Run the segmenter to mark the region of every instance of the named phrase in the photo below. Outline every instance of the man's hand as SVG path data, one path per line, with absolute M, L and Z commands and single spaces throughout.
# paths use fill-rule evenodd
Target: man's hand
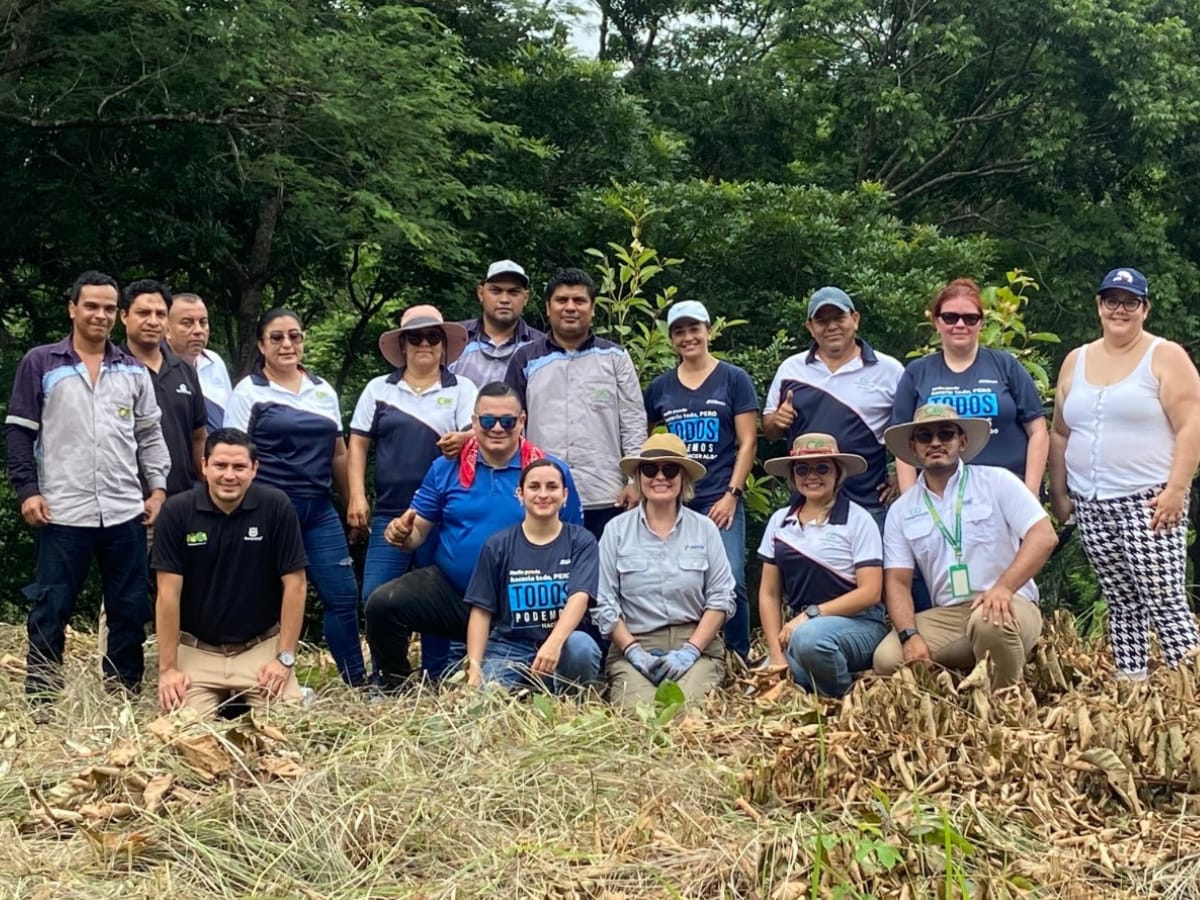
M 441 436 L 437 442 L 437 446 L 445 458 L 451 459 L 455 459 L 460 455 L 462 447 L 470 433 L 465 431 L 451 431 Z
M 257 677 L 258 684 L 268 698 L 275 698 L 282 693 L 292 673 L 291 669 L 285 666 L 276 659 L 273 659 L 258 670 Z
M 1052 493 L 1050 496 L 1050 502 L 1051 512 L 1060 524 L 1065 524 L 1074 514 L 1074 503 L 1067 494 L 1057 495 Z
M 614 504 L 615 508 L 630 509 L 637 505 L 637 495 L 633 485 L 626 483 L 618 494 Z
M 777 408 L 773 414 L 773 423 L 776 428 L 784 432 L 784 437 L 792 424 L 796 417 L 796 413 L 793 403 L 793 391 L 789 390 L 785 396 L 783 401 Z
M 1183 521 L 1185 500 L 1188 492 L 1184 489 L 1176 488 L 1168 485 L 1157 495 L 1149 500 L 1147 504 L 1153 511 L 1150 523 L 1151 530 L 1157 532 L 1164 532 L 1171 531 Z
M 539 648 L 531 666 L 533 672 L 540 675 L 549 676 L 554 674 L 560 661 L 562 649 L 562 643 L 552 638 L 547 638 Z
M 707 515 L 721 530 L 729 530 L 732 525 L 737 506 L 737 498 L 727 492 L 710 507 Z
M 159 672 L 158 689 L 158 697 L 160 705 L 163 711 L 168 712 L 181 707 L 185 704 L 191 677 L 175 668 L 171 668 Z
M 369 528 L 370 507 L 365 494 L 352 495 L 347 504 L 346 517 L 347 524 L 352 528 Z
M 1015 616 L 1012 608 L 1013 592 L 998 584 L 991 588 L 978 594 L 972 602 L 972 609 L 982 610 L 983 621 L 994 625 L 1005 626 L 1015 623 Z
M 896 476 L 894 474 L 889 476 L 886 480 L 877 485 L 877 492 L 880 503 L 886 506 L 890 504 L 900 496 L 900 492 Z
M 48 506 L 43 495 L 35 494 L 23 501 L 21 507 L 21 514 L 26 523 L 36 528 L 51 523 L 51 517 Z
M 385 529 L 384 537 L 387 542 L 402 549 L 407 549 L 407 543 L 413 532 L 415 525 L 416 511 L 410 508 L 400 516 L 391 520 Z
M 484 683 L 481 662 L 473 659 L 468 659 L 467 664 L 467 673 L 466 682 L 469 687 L 475 688 L 479 688 L 483 687 Z
M 902 653 L 903 659 L 906 664 L 916 663 L 928 666 L 933 663 L 932 656 L 928 646 L 924 639 L 919 633 L 909 638 L 902 646 Z
M 148 527 L 153 526 L 157 519 L 162 506 L 166 498 L 165 491 L 156 488 L 144 502 L 144 513 L 142 519 L 142 524 Z

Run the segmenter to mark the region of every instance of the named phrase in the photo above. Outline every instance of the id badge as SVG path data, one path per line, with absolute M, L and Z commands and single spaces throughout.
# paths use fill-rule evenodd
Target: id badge
M 952 598 L 957 600 L 969 598 L 972 593 L 969 578 L 968 567 L 962 563 L 949 566 L 949 583 Z

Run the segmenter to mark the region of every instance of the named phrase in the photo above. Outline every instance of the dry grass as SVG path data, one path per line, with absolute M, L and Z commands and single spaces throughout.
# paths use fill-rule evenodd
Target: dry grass
M 414 696 L 371 707 L 334 684 L 310 708 L 278 711 L 268 722 L 196 723 L 183 716 L 157 721 L 151 698 L 120 704 L 99 691 L 87 638 L 71 639 L 70 691 L 49 726 L 33 725 L 14 677 L 0 679 L 0 895 L 37 898 L 232 897 L 762 897 L 1200 897 L 1200 716 L 1194 699 L 1195 674 L 1160 673 L 1147 685 L 1120 697 L 1100 650 L 1085 648 L 1061 626 L 1031 669 L 1031 686 L 996 697 L 947 676 L 866 680 L 843 703 L 826 706 L 761 677 L 754 697 L 730 689 L 703 711 L 662 725 L 653 715 L 625 716 L 598 702 L 527 701 L 459 692 Z M 20 629 L 0 629 L 0 652 L 21 653 Z

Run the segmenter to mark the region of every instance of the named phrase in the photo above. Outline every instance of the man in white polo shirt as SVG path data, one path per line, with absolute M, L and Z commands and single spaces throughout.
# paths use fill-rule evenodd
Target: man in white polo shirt
M 885 598 L 893 630 L 876 649 L 873 666 L 878 674 L 889 675 L 907 663 L 932 663 L 967 670 L 987 653 L 993 658 L 992 688 L 1005 687 L 1022 681 L 1024 661 L 1040 636 L 1042 621 L 1034 577 L 1046 562 L 1058 541 L 1045 511 L 1015 475 L 998 467 L 966 465 L 987 443 L 991 431 L 985 419 L 960 419 L 952 407 L 930 404 L 916 410 L 913 421 L 886 430 L 885 443 L 896 458 L 922 470 L 917 482 L 894 503 L 888 512 L 884 536 Z M 911 591 L 914 569 L 919 570 L 930 589 L 933 608 L 916 614 Z

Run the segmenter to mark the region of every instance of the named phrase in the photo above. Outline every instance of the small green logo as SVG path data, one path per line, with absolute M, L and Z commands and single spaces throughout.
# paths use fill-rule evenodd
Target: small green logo
M 445 396 L 439 396 L 436 400 L 436 404 L 439 406 L 449 406 L 453 404 L 453 399 L 449 397 Z
M 187 546 L 202 546 L 207 544 L 207 534 L 204 532 L 195 532 L 186 534 L 185 539 Z
M 130 416 L 131 412 L 130 408 L 123 406 L 118 406 L 117 413 L 120 418 L 127 418 Z

